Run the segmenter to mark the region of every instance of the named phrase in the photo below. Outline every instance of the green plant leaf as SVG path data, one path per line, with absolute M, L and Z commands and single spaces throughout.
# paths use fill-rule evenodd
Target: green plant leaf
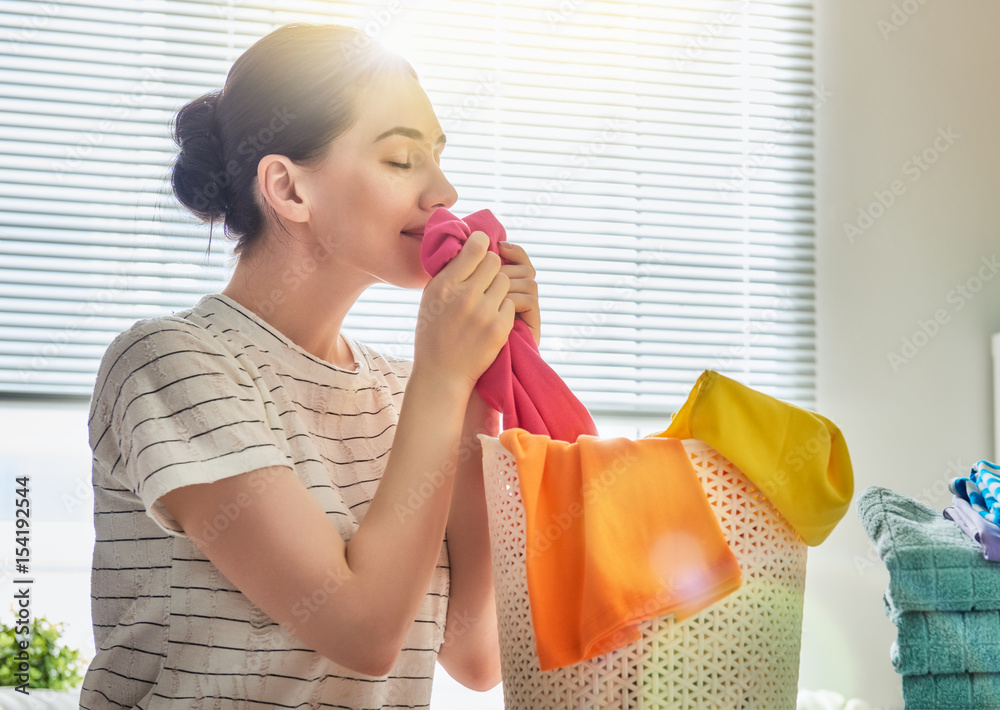
M 31 639 L 27 648 L 29 668 L 29 688 L 64 690 L 77 687 L 81 684 L 86 665 L 78 650 L 60 644 L 63 624 L 50 622 L 44 617 L 35 617 L 30 625 Z M 15 686 L 21 684 L 23 676 L 20 676 L 18 654 L 21 650 L 14 627 L 0 622 L 0 686 Z

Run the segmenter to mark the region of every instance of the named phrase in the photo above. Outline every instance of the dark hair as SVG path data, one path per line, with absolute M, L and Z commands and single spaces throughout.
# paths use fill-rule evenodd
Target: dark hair
M 303 166 L 322 157 L 331 142 L 355 123 L 358 92 L 375 78 L 390 75 L 417 75 L 410 64 L 402 58 L 378 47 L 366 34 L 354 28 L 337 25 L 292 24 L 281 27 L 256 42 L 234 62 L 222 91 L 211 91 L 185 105 L 176 115 L 173 136 L 180 150 L 172 169 L 172 190 L 180 202 L 195 215 L 208 222 L 224 221 L 225 234 L 236 239 L 236 253 L 242 252 L 260 237 L 266 218 L 256 195 L 257 165 L 263 156 L 278 153 Z

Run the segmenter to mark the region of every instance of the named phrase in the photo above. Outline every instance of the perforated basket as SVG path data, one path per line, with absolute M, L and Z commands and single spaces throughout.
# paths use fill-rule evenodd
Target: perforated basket
M 694 616 L 679 623 L 671 614 L 643 623 L 638 642 L 575 665 L 544 672 L 539 669 L 531 620 L 525 565 L 525 523 L 515 459 L 495 438 L 483 437 L 484 465 L 506 710 L 629 709 L 794 710 L 796 703 L 807 548 L 797 534 L 741 471 L 708 445 L 694 439 L 683 442 L 727 540 L 744 574 L 740 589 Z

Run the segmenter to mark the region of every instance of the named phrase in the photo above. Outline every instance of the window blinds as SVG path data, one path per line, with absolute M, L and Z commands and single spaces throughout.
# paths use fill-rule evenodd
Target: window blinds
M 676 410 L 702 369 L 715 369 L 788 401 L 812 408 L 815 395 L 815 317 L 813 201 L 813 116 L 827 97 L 813 87 L 812 2 L 554 0 L 550 3 L 465 1 L 407 2 L 93 0 L 52 3 L 0 0 L 0 116 L 0 392 L 27 395 L 89 395 L 100 358 L 112 337 L 136 320 L 184 308 L 225 285 L 231 265 L 221 227 L 212 234 L 175 205 L 166 180 L 174 151 L 168 133 L 173 113 L 189 99 L 222 85 L 229 66 L 255 39 L 287 21 L 340 22 L 357 26 L 411 59 L 449 137 L 442 164 L 460 194 L 456 215 L 489 207 L 528 251 L 538 272 L 543 320 L 543 355 L 595 413 L 661 415 Z M 395 354 L 410 355 L 418 294 L 378 285 L 365 294 L 344 326 L 354 336 Z

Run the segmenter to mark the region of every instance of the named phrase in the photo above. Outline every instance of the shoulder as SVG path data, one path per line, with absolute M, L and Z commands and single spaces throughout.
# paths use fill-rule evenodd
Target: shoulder
M 112 407 L 124 390 L 149 391 L 199 375 L 224 375 L 230 379 L 243 380 L 243 369 L 234 356 L 207 328 L 187 318 L 191 311 L 183 311 L 175 314 L 138 321 L 114 338 L 106 350 L 98 370 L 91 406 L 92 415 Z
M 202 352 L 208 354 L 219 354 L 223 350 L 215 337 L 204 328 L 183 317 L 187 312 L 138 321 L 117 336 L 110 344 L 102 360 L 98 378 L 127 375 L 131 368 L 170 354 L 185 351 Z
M 193 306 L 173 313 L 137 321 L 115 338 L 108 347 L 104 360 L 110 365 L 115 364 L 113 359 L 121 356 L 134 357 L 136 350 L 161 350 L 177 346 L 189 346 L 215 352 L 226 350 L 223 338 L 218 337 L 228 328 L 239 329 L 243 324 L 235 315 L 235 311 L 217 294 L 210 294 L 203 297 Z M 220 309 L 220 303 L 226 307 Z

